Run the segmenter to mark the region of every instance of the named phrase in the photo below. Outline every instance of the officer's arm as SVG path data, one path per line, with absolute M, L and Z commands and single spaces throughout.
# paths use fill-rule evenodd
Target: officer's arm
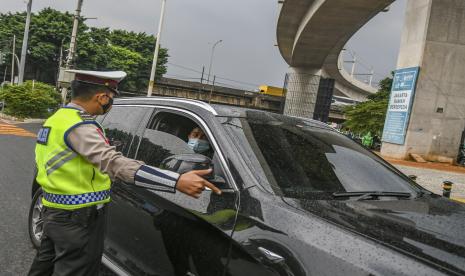
M 119 179 L 125 182 L 164 191 L 174 192 L 176 183 L 179 177 L 177 173 L 158 169 L 143 164 L 143 162 L 124 157 L 121 152 L 116 151 L 114 146 L 110 146 L 107 140 L 100 129 L 95 124 L 84 124 L 73 129 L 67 137 L 68 144 L 79 154 L 103 172 L 108 174 L 112 180 Z
M 180 191 L 194 197 L 199 197 L 203 190 L 208 187 L 218 194 L 222 192 L 200 176 L 210 174 L 210 170 L 200 171 L 193 171 L 180 175 L 176 173 L 146 165 L 142 162 L 124 157 L 121 153 L 116 151 L 114 147 L 110 145 L 99 128 L 92 124 L 84 124 L 73 129 L 67 137 L 67 141 L 74 151 L 78 153 L 103 172 L 108 174 L 112 180 L 117 179 L 140 186 L 156 190 L 171 192 Z

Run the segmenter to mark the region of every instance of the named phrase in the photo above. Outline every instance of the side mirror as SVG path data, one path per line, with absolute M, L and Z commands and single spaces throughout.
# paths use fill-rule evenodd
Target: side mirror
M 204 170 L 212 168 L 214 170 L 212 160 L 208 157 L 201 154 L 191 153 L 193 154 L 184 154 L 174 155 L 167 158 L 162 161 L 159 168 L 176 172 L 182 174 L 194 170 Z M 219 188 L 223 188 L 226 186 L 226 182 L 224 178 L 213 173 L 204 177 L 204 178 Z

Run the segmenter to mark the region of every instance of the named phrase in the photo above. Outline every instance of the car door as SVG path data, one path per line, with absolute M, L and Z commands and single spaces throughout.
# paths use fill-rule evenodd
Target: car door
M 235 222 L 237 193 L 231 184 L 230 179 L 225 173 L 227 169 L 223 155 L 215 141 L 214 135 L 206 123 L 194 114 L 185 110 L 160 108 L 155 111 L 137 147 L 136 158 L 150 165 L 158 167 L 164 158 L 177 154 L 192 153 L 191 149 L 186 145 L 186 141 L 175 135 L 185 135 L 187 131 L 169 131 L 184 123 L 192 122 L 200 126 L 206 133 L 213 146 L 213 161 L 216 175 L 223 175 L 226 179 L 221 197 L 206 189 L 198 200 L 179 192 L 171 193 L 150 190 L 127 183 L 118 183 L 114 188 L 112 196 L 113 203 L 111 221 L 108 231 L 112 244 L 113 255 L 124 270 L 133 275 L 222 275 L 229 257 L 230 237 Z M 155 123 L 162 117 L 166 117 L 166 114 L 176 114 L 177 118 L 171 122 Z
M 102 126 L 111 145 L 115 146 L 118 151 L 122 152 L 125 157 L 134 156 L 134 152 L 129 152 L 133 144 L 138 144 L 143 130 L 148 120 L 153 109 L 149 107 L 126 106 L 122 105 L 114 105 L 108 114 L 98 117 L 97 120 Z M 112 231 L 107 231 L 104 245 L 105 249 L 105 255 L 113 260 L 111 252 L 114 252 L 113 246 L 114 234 Z M 108 213 L 106 225 L 107 229 L 112 229 L 112 219 L 114 211 L 114 207 L 113 202 L 110 202 L 107 207 L 107 213 Z M 114 194 L 114 189 L 119 186 L 119 180 L 114 180 L 112 184 L 112 194 Z

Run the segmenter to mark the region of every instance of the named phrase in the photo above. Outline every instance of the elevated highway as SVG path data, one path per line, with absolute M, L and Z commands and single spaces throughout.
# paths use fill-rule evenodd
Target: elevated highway
M 277 38 L 278 46 L 282 56 L 290 66 L 296 80 L 297 85 L 288 87 L 288 97 L 286 101 L 285 112 L 291 115 L 306 117 L 311 117 L 314 109 L 315 90 L 309 88 L 319 81 L 319 77 L 323 77 L 335 79 L 335 89 L 334 94 L 360 100 L 366 99 L 368 95 L 375 93 L 376 89 L 350 76 L 343 68 L 340 58 L 340 54 L 348 40 L 364 25 L 377 14 L 385 9 L 395 0 L 285 0 L 282 5 L 277 26 Z

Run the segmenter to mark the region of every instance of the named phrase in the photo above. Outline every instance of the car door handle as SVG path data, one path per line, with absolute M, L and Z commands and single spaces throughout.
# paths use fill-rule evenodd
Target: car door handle
M 258 247 L 258 249 L 270 262 L 275 263 L 280 263 L 284 261 L 285 259 L 285 258 L 278 254 L 267 249 L 263 247 Z
M 228 188 L 224 189 L 220 189 L 222 193 L 235 193 L 235 190 L 231 188 Z M 205 187 L 205 191 L 212 191 L 211 188 L 207 187 Z

